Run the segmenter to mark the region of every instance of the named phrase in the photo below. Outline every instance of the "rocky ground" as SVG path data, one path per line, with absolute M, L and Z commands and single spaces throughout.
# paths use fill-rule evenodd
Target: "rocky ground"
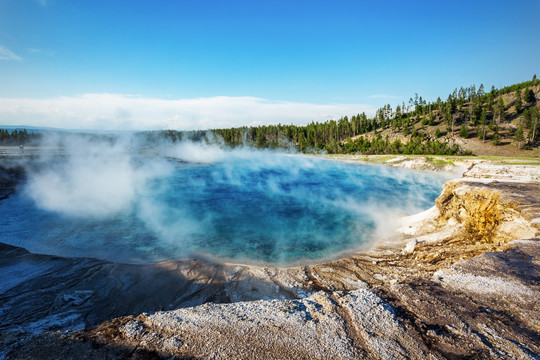
M 113 358 L 291 359 L 344 358 L 390 359 L 501 358 L 538 359 L 540 353 L 540 167 L 532 165 L 496 165 L 476 161 L 462 164 L 470 168 L 463 177 L 447 183 L 433 209 L 400 220 L 399 235 L 379 241 L 371 250 L 326 263 L 288 268 L 259 267 L 234 264 L 217 264 L 201 260 L 188 260 L 145 266 L 114 264 L 92 259 L 69 259 L 30 254 L 24 250 L 5 245 L 0 247 L 0 335 L 0 359 Z

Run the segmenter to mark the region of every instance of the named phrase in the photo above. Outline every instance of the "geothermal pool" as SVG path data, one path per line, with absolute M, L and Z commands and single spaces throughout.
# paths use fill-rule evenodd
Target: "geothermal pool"
M 397 216 L 421 211 L 432 206 L 447 177 L 437 174 L 375 166 L 360 165 L 268 152 L 232 152 L 216 158 L 192 161 L 180 161 L 176 158 L 140 157 L 118 153 L 101 158 L 95 154 L 85 159 L 49 160 L 38 170 L 30 171 L 27 180 L 15 194 L 0 202 L 0 242 L 22 247 L 36 253 L 75 257 L 93 257 L 122 263 L 151 263 L 189 257 L 209 258 L 221 261 L 252 263 L 292 264 L 296 262 L 329 259 L 345 252 L 366 247 L 378 237 L 390 234 Z

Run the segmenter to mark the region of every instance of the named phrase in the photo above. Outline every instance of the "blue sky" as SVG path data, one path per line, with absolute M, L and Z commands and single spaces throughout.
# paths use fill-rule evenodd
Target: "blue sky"
M 473 84 L 500 87 L 530 79 L 540 69 L 540 0 L 496 1 L 308 1 L 110 0 L 0 0 L 0 124 L 53 126 L 71 128 L 168 128 L 185 129 L 277 123 L 306 123 L 363 112 L 373 114 L 376 108 L 388 103 L 394 106 L 418 94 L 429 100 L 447 96 L 454 88 Z

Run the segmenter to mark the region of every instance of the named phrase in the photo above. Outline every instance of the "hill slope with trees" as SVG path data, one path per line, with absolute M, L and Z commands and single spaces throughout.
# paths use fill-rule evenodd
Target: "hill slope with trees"
M 499 90 L 492 87 L 490 91 L 486 91 L 483 85 L 456 89 L 444 101 L 439 98 L 434 102 L 427 102 L 417 94 L 406 103 L 401 103 L 394 108 L 389 104 L 377 110 L 376 115 L 370 119 L 364 113 L 320 123 L 313 122 L 305 126 L 279 125 L 212 130 L 212 132 L 222 137 L 226 144 L 232 147 L 248 144 L 260 148 L 276 148 L 294 145 L 301 152 L 319 152 L 349 154 L 353 153 L 370 154 L 463 154 L 476 153 L 481 154 L 514 153 L 518 150 L 538 150 L 540 114 L 538 100 L 540 96 L 540 83 L 534 75 L 533 80 L 506 87 Z M 511 149 L 502 150 L 506 146 L 511 146 Z

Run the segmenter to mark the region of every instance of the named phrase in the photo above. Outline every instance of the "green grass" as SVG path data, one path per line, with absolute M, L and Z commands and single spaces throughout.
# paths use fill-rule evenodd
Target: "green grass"
M 484 160 L 489 161 L 494 164 L 505 165 L 540 165 L 540 158 L 534 157 L 511 157 L 489 156 L 478 156 L 473 159 Z
M 485 161 L 493 164 L 502 165 L 540 165 L 540 158 L 534 157 L 512 157 L 490 156 L 463 156 L 441 155 L 356 155 L 336 154 L 334 155 L 328 155 L 329 158 L 340 159 L 348 159 L 361 161 L 366 163 L 377 164 L 384 164 L 395 159 L 399 159 L 399 161 L 394 161 L 394 164 L 405 161 L 412 160 L 416 158 L 421 158 L 425 159 L 427 163 L 437 168 L 443 168 L 449 165 L 453 166 L 462 161 L 468 161 L 472 160 L 477 161 Z
M 448 165 L 453 166 L 455 165 L 454 161 L 450 160 L 451 159 L 436 157 L 426 156 L 426 161 L 438 168 L 442 168 L 448 166 Z

